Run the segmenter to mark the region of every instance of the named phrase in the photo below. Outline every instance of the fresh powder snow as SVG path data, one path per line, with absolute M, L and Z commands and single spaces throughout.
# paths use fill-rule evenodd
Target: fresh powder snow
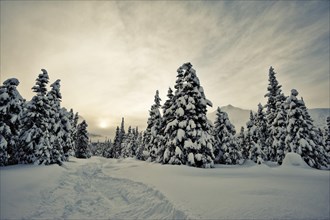
M 122 159 L 108 159 L 100 157 L 93 157 L 87 160 L 74 158 L 70 158 L 70 162 L 64 162 L 62 166 L 55 165 L 47 166 L 25 165 L 17 165 L 0 168 L 0 199 L 1 204 L 0 219 L 59 219 L 152 219 L 329 219 L 329 171 L 312 169 L 301 159 L 300 155 L 293 153 L 288 153 L 284 159 L 282 166 L 267 166 L 267 164 L 257 165 L 253 162 L 248 160 L 242 165 L 218 165 L 213 169 L 199 169 L 187 166 L 162 165 L 157 163 L 149 163 L 130 158 Z

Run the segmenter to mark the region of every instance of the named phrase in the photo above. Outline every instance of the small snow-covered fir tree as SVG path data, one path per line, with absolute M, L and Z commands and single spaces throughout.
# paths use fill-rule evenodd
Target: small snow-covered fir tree
M 161 141 L 160 133 L 162 122 L 162 118 L 159 109 L 161 107 L 160 103 L 161 99 L 160 99 L 158 90 L 157 89 L 154 99 L 154 103 L 151 107 L 151 109 L 149 112 L 149 117 L 147 123 L 147 127 L 145 132 L 144 143 L 144 148 L 148 155 L 148 160 L 153 161 L 157 160 L 158 151 L 158 147 Z
M 250 159 L 254 160 L 255 162 L 268 160 L 267 156 L 268 154 L 269 149 L 266 141 L 268 136 L 268 132 L 266 119 L 265 114 L 263 111 L 263 107 L 259 102 L 258 106 L 258 110 L 256 114 L 254 116 L 254 126 L 253 131 L 252 138 L 254 142 L 254 148 L 251 149 L 250 154 Z
M 78 123 L 77 132 L 77 137 L 76 150 L 75 154 L 77 158 L 88 158 L 92 155 L 91 154 L 89 146 L 89 140 L 88 136 L 87 127 L 88 126 L 85 120 L 83 120 L 79 125 Z
M 179 68 L 175 87 L 175 93 L 173 97 L 171 110 L 174 117 L 169 123 L 164 124 L 165 128 L 164 132 L 169 134 L 164 141 L 165 145 L 163 159 L 163 163 L 174 164 L 187 164 L 191 166 L 202 167 L 213 167 L 214 159 L 213 149 L 214 139 L 212 135 L 212 126 L 210 121 L 208 121 L 206 116 L 207 110 L 207 106 L 212 106 L 212 103 L 206 99 L 203 89 L 197 76 L 195 71 L 190 63 L 185 63 Z
M 130 125 L 127 132 L 127 135 L 126 133 L 125 138 L 122 143 L 121 146 L 122 151 L 121 152 L 121 157 L 125 158 L 130 157 L 132 157 L 133 154 L 132 151 L 134 139 L 134 128 L 133 131 Z
M 117 158 L 121 157 L 122 153 L 122 144 L 125 138 L 125 125 L 124 118 L 122 118 L 120 129 L 117 125 L 115 136 L 114 138 L 113 149 L 112 154 L 113 152 L 112 158 Z
M 240 130 L 240 132 L 238 136 L 237 137 L 237 141 L 238 147 L 242 157 L 242 159 L 248 159 L 249 155 L 249 152 L 246 146 L 247 145 L 246 140 L 246 136 L 245 131 L 243 125 Z
M 257 113 L 252 117 L 252 121 L 249 121 L 247 125 L 248 129 L 248 143 L 250 144 L 249 155 L 249 159 L 250 159 L 259 164 L 260 164 L 264 161 L 267 160 L 267 154 L 266 152 L 268 151 L 266 143 L 267 126 L 265 117 L 262 106 L 259 102 Z
M 113 145 L 111 139 L 110 139 L 106 141 L 105 142 L 103 150 L 102 155 L 102 156 L 106 158 L 111 158 L 112 156 Z
M 308 165 L 315 168 L 321 168 L 321 166 L 327 166 L 324 160 L 324 156 L 322 150 L 315 139 L 312 137 L 316 135 L 315 129 L 308 114 L 303 100 L 298 100 L 297 96 L 299 91 L 292 89 L 291 94 L 287 99 L 286 103 L 287 109 L 287 135 L 285 140 L 287 149 L 288 152 L 292 152 L 297 153 L 301 156 Z
M 24 101 L 18 91 L 16 87 L 19 85 L 19 81 L 15 78 L 10 78 L 3 82 L 3 84 L 0 88 L 0 167 L 9 164 L 13 164 L 17 163 L 17 158 L 14 157 L 17 151 L 18 138 L 21 121 L 20 120 L 22 114 Z
M 216 162 L 226 164 L 238 164 L 238 163 L 241 158 L 241 154 L 239 151 L 236 137 L 235 136 L 236 132 L 235 128 L 231 123 L 226 112 L 220 111 L 222 110 L 218 107 L 216 115 L 217 116 L 216 118 L 214 131 L 215 141 L 215 152 Z
M 323 167 L 327 167 L 327 165 L 330 161 L 330 158 L 327 157 L 327 153 L 326 152 L 324 143 L 322 138 L 322 134 L 320 133 L 318 128 L 315 127 L 313 120 L 310 115 L 303 99 L 303 97 L 301 97 L 301 101 L 302 105 L 301 107 L 303 115 L 303 117 L 308 125 L 308 126 L 310 133 L 310 139 L 315 143 L 314 152 L 316 156 L 316 159 L 315 159 L 319 165 Z
M 49 80 L 48 74 L 46 70 L 42 69 L 42 73 L 38 77 L 36 80 L 36 85 L 32 87 L 33 90 L 36 94 L 31 101 L 27 103 L 26 109 L 22 117 L 22 126 L 19 137 L 20 141 L 19 145 L 20 147 L 19 151 L 17 155 L 20 163 L 28 163 L 45 164 L 47 165 L 51 163 L 50 153 L 51 151 L 50 141 L 49 126 L 49 101 L 46 95 L 47 91 L 46 85 L 48 84 Z
M 112 153 L 111 158 L 119 158 L 119 157 L 121 153 L 121 146 L 120 133 L 120 129 L 118 125 L 116 128 L 116 130 L 114 140 Z
M 136 148 L 135 155 L 138 160 L 143 160 L 145 159 L 143 155 L 144 147 L 143 142 L 143 138 L 144 132 L 139 132 L 138 135 L 136 145 L 137 147 Z

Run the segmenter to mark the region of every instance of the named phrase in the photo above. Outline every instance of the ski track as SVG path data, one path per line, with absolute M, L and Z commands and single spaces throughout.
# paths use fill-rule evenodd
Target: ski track
M 134 182 L 129 180 L 110 177 L 102 173 L 103 165 L 98 163 L 92 163 L 91 164 L 80 166 L 75 169 L 69 168 L 61 178 L 57 187 L 52 189 L 48 189 L 40 192 L 40 203 L 36 212 L 22 219 L 188 219 L 187 215 L 183 212 L 174 208 L 172 204 L 158 191 L 138 182 Z

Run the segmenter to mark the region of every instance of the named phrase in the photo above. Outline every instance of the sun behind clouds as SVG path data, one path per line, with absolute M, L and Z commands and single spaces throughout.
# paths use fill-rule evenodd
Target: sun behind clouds
M 107 128 L 108 126 L 108 122 L 103 120 L 104 121 L 100 121 L 99 123 L 99 127 L 102 128 Z

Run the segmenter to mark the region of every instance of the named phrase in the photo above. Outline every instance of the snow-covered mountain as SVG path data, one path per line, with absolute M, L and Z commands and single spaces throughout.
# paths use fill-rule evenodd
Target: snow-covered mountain
M 250 110 L 240 108 L 230 105 L 225 106 L 221 107 L 221 110 L 227 113 L 231 122 L 235 127 L 238 133 L 241 127 L 242 126 L 246 127 L 246 123 L 249 119 Z M 330 114 L 330 109 L 328 108 L 316 108 L 312 109 L 309 109 L 310 116 L 311 116 L 314 121 L 315 126 L 323 129 L 326 125 L 326 119 Z M 214 123 L 214 122 L 216 118 L 216 111 L 215 111 L 208 114 L 208 119 Z
M 328 108 L 316 108 L 312 109 L 309 109 L 309 113 L 313 120 L 314 120 L 314 124 L 315 126 L 323 129 L 326 125 L 326 119 L 329 115 L 330 117 L 330 109 Z
M 248 121 L 250 113 L 250 110 L 238 108 L 239 107 L 235 107 L 229 104 L 229 105 L 221 107 L 220 107 L 222 111 L 226 112 L 228 115 L 229 119 L 231 122 L 235 127 L 236 131 L 239 131 L 242 126 L 246 127 L 246 122 Z M 208 119 L 214 123 L 216 119 L 216 111 L 215 111 L 213 112 L 212 112 L 207 115 Z

